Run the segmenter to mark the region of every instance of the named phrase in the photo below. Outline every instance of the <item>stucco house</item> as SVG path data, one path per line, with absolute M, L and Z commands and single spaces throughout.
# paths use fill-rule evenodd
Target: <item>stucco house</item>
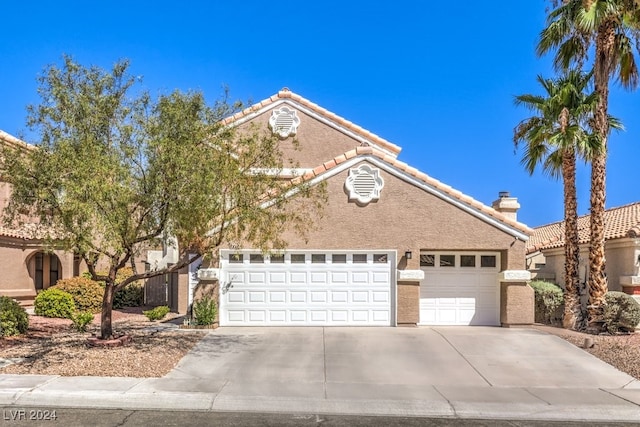
M 323 215 L 305 241 L 292 232 L 287 234 L 288 248 L 270 256 L 252 248 L 234 249 L 227 247 L 220 250 L 218 266 L 193 265 L 178 277 L 178 309 L 184 314 L 194 299 L 194 290 L 198 284 L 215 286 L 219 296 L 219 317 L 221 326 L 323 325 L 328 326 L 471 325 L 513 326 L 533 323 L 533 291 L 528 285 L 529 273 L 525 267 L 525 246 L 532 230 L 516 220 L 518 201 L 503 192 L 491 207 L 481 203 L 399 160 L 400 147 L 286 89 L 227 119 L 226 124 L 242 129 L 253 124 L 280 135 L 283 153 L 298 163 L 299 169 L 282 173 L 303 178 L 312 184 L 325 183 L 328 197 Z M 292 141 L 295 136 L 301 148 L 294 151 Z
M 631 204 L 606 210 L 604 219 L 605 227 L 605 254 L 606 260 L 605 273 L 607 274 L 609 290 L 622 291 L 640 296 L 640 201 Z M 535 228 L 533 234 L 527 244 L 527 266 L 534 276 L 555 282 L 561 286 L 564 286 L 564 224 L 562 221 Z M 581 282 L 586 282 L 588 275 L 588 264 L 590 236 L 590 215 L 585 215 L 578 218 L 580 253 L 580 261 L 579 272 Z
M 59 250 L 45 251 L 43 241 L 39 235 L 37 228 L 37 223 L 34 219 L 34 223 L 26 224 L 20 228 L 10 228 L 0 222 L 0 287 L 0 295 L 9 296 L 27 305 L 32 303 L 38 290 L 45 289 L 55 284 L 58 279 L 71 277 L 78 274 L 79 260 L 74 260 L 73 254 Z M 36 148 L 5 132 L 0 130 L 0 144 L 17 149 L 31 150 Z M 0 177 L 0 213 L 6 206 L 10 196 L 11 188 L 4 177 Z

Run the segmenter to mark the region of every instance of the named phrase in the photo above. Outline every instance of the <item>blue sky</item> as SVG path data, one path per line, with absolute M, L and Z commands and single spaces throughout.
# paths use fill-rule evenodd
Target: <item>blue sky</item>
M 143 85 L 153 93 L 181 90 L 201 90 L 211 102 L 222 93 L 223 84 L 230 88 L 232 99 L 259 101 L 286 87 L 304 97 L 402 147 L 399 159 L 489 205 L 501 191 L 509 191 L 522 203 L 518 219 L 533 227 L 562 219 L 562 184 L 538 173 L 531 177 L 520 167 L 520 153 L 514 153 L 513 127 L 530 113 L 513 105 L 513 95 L 540 92 L 535 75 L 553 76 L 549 58 L 537 58 L 534 51 L 549 3 L 544 0 L 498 0 L 490 2 L 443 2 L 398 0 L 392 3 L 364 1 L 218 1 L 92 2 L 63 0 L 55 1 L 9 2 L 3 6 L 3 33 L 0 39 L 0 129 L 17 136 L 25 134 L 26 105 L 38 102 L 36 76 L 49 64 L 60 64 L 62 54 L 70 54 L 80 63 L 108 68 L 118 59 L 129 58 L 132 73 L 143 77 Z M 640 151 L 640 94 L 613 88 L 609 112 L 622 119 L 627 131 L 611 136 L 608 169 L 608 208 L 639 201 L 638 162 Z M 578 178 L 580 215 L 588 212 L 589 169 L 581 166 Z

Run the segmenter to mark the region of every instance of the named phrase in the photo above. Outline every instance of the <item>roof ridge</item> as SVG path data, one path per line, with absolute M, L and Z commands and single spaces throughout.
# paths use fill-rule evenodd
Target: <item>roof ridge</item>
M 387 149 L 396 155 L 401 151 L 401 147 L 358 125 L 297 94 L 285 87 L 277 93 L 254 104 L 222 120 L 223 124 L 228 125 L 233 123 L 260 110 L 261 109 L 280 100 L 290 99 L 335 122 L 347 129 Z
M 534 230 L 522 223 L 508 217 L 489 206 L 479 201 L 411 166 L 373 147 L 356 147 L 325 162 L 309 171 L 300 177 L 294 178 L 293 183 L 298 184 L 320 176 L 348 160 L 361 156 L 369 155 L 373 156 L 395 168 L 400 170 L 451 197 L 473 209 L 491 217 L 509 226 L 529 235 L 533 234 Z

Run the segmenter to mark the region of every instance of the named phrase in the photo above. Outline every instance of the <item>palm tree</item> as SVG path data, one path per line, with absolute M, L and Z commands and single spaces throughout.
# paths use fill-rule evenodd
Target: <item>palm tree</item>
M 548 16 L 548 26 L 542 31 L 537 50 L 540 55 L 557 48 L 554 63 L 557 69 L 565 70 L 575 64 L 582 66 L 588 59 L 589 53 L 594 53 L 593 69 L 595 86 L 595 92 L 599 95 L 593 126 L 595 136 L 600 139 L 601 149 L 591 158 L 591 210 L 589 268 L 589 325 L 595 332 L 602 329 L 605 298 L 608 287 L 605 274 L 604 225 L 607 140 L 610 128 L 608 112 L 609 82 L 615 77 L 625 89 L 635 89 L 638 85 L 638 71 L 634 54 L 640 51 L 640 2 L 635 0 L 553 0 L 554 8 Z
M 515 97 L 515 105 L 523 105 L 536 114 L 520 122 L 514 130 L 514 142 L 517 148 L 519 144 L 524 143 L 523 166 L 531 175 L 539 163 L 544 171 L 555 179 L 562 177 L 564 194 L 565 260 L 564 271 L 564 304 L 563 327 L 570 329 L 583 329 L 586 315 L 581 303 L 581 290 L 578 272 L 579 260 L 576 177 L 576 159 L 578 155 L 586 159 L 597 146 L 598 140 L 592 137 L 589 126 L 597 100 L 597 94 L 587 92 L 592 74 L 573 70 L 558 79 L 545 79 L 538 75 L 537 79 L 546 92 L 544 96 L 526 94 Z

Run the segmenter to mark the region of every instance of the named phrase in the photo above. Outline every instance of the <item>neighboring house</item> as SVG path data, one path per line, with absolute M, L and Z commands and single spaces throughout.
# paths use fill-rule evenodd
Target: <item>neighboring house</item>
M 44 250 L 44 241 L 40 238 L 37 228 L 37 224 L 35 221 L 20 228 L 10 228 L 0 222 L 0 287 L 0 295 L 9 296 L 25 304 L 31 303 L 35 297 L 37 292 L 55 284 L 58 279 L 70 277 L 77 273 L 78 264 L 74 259 L 73 254 L 58 250 L 51 252 Z M 0 130 L 0 144 L 17 149 L 31 150 L 36 148 L 12 136 L 5 132 Z M 10 186 L 0 176 L 0 213 L 6 207 L 11 191 Z
M 624 291 L 630 294 L 640 294 L 640 201 L 629 205 L 606 210 L 604 220 L 605 252 L 606 262 L 605 273 L 607 274 L 609 290 Z M 529 269 L 535 277 L 552 281 L 564 287 L 564 222 L 557 222 L 535 228 L 534 233 L 527 244 L 527 261 Z M 590 216 L 586 215 L 578 219 L 580 251 L 579 275 L 581 282 L 586 283 L 588 276 L 588 265 L 590 234 Z
M 285 89 L 277 94 L 227 119 L 226 124 L 240 128 L 254 124 L 280 134 L 284 155 L 300 165 L 301 169 L 284 171 L 290 176 L 301 175 L 312 184 L 325 182 L 328 198 L 323 215 L 305 241 L 292 232 L 286 234 L 288 248 L 284 252 L 268 256 L 250 248 L 234 250 L 229 247 L 220 250 L 220 263 L 215 268 L 185 269 L 178 280 L 179 312 L 187 312 L 196 284 L 217 286 L 219 290 L 219 316 L 221 325 L 255 326 L 282 325 L 381 325 L 515 325 L 533 323 L 533 290 L 526 284 L 530 274 L 525 270 L 525 244 L 533 230 L 516 221 L 517 201 L 504 192 L 491 208 L 397 159 L 401 148 Z M 300 150 L 293 149 L 293 136 L 300 144 Z

